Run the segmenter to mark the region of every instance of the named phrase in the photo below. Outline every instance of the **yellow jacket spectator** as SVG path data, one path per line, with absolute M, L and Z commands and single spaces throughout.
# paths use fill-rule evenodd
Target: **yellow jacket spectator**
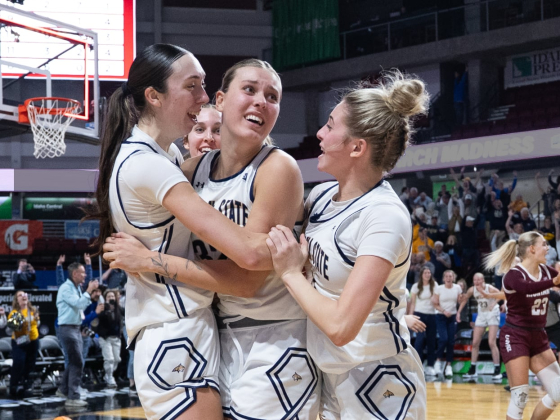
M 38 325 L 40 324 L 38 310 L 30 304 L 28 294 L 23 291 L 17 291 L 14 296 L 12 310 L 9 314 L 7 324 L 9 328 L 13 330 L 12 339 L 12 355 L 13 363 L 11 371 L 10 384 L 10 396 L 13 398 L 23 398 L 25 389 L 30 389 L 31 381 L 29 378 L 29 374 L 34 371 L 38 348 L 38 336 L 39 338 Z M 19 384 L 22 379 L 24 384 Z
M 424 253 L 426 261 L 430 261 L 430 249 L 434 247 L 434 243 L 427 235 L 427 230 L 424 228 L 420 228 L 418 237 L 413 241 L 412 246 L 412 253 L 416 254 L 421 252 Z

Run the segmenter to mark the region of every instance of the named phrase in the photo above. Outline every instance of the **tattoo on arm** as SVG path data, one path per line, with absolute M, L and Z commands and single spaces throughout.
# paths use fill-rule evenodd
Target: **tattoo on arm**
M 167 261 L 164 260 L 161 253 L 158 253 L 158 257 L 156 258 L 151 258 L 152 263 L 157 267 L 161 267 L 163 271 L 164 276 L 169 278 L 175 281 L 177 280 L 177 273 L 173 274 L 172 275 L 169 271 L 169 267 Z
M 186 262 L 185 269 L 188 270 L 190 264 L 194 265 L 199 271 L 202 271 L 202 269 L 199 265 L 192 261 L 188 260 Z

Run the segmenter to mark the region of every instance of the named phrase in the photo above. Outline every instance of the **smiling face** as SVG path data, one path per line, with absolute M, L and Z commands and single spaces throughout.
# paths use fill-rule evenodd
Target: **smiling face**
M 424 284 L 428 284 L 432 276 L 429 268 L 424 268 L 422 272 L 422 279 Z
M 162 126 L 169 130 L 169 137 L 179 138 L 190 132 L 196 123 L 196 117 L 201 110 L 201 106 L 209 101 L 208 95 L 206 93 L 204 87 L 204 82 L 205 74 L 198 60 L 191 54 L 186 54 L 172 64 L 173 71 L 166 82 L 166 93 L 161 94 L 160 105 L 157 115 L 162 121 Z
M 340 102 L 331 113 L 327 122 L 317 133 L 317 137 L 320 141 L 320 146 L 322 153 L 318 158 L 318 170 L 324 172 L 328 173 L 336 177 L 337 170 L 344 170 L 340 167 L 340 163 L 345 161 L 350 152 L 350 143 L 347 128 L 344 122 L 345 113 L 347 108 L 345 102 Z M 414 193 L 411 188 L 410 194 L 413 198 Z
M 219 91 L 216 95 L 216 109 L 222 112 L 222 144 L 225 145 L 230 135 L 235 138 L 242 139 L 246 142 L 254 143 L 260 147 L 273 128 L 279 115 L 282 89 L 280 79 L 268 69 L 248 66 L 239 68 L 235 71 L 235 75 L 228 87 L 227 92 Z
M 448 271 L 446 271 L 443 276 L 443 281 L 445 285 L 445 287 L 450 288 L 451 288 L 454 282 L 455 277 L 452 272 Z
M 211 150 L 218 149 L 220 148 L 221 139 L 220 134 L 222 115 L 220 112 L 213 108 L 202 108 L 202 109 L 197 118 L 197 123 L 189 134 L 184 139 L 183 144 L 186 149 L 189 150 L 191 157 L 196 157 L 204 154 Z

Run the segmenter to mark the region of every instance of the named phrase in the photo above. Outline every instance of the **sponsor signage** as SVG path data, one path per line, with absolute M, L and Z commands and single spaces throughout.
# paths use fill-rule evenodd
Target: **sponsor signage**
M 99 225 L 99 221 L 86 221 L 82 222 L 76 221 L 65 221 L 65 239 L 89 239 L 98 237 L 100 229 Z
M 35 239 L 43 236 L 43 223 L 38 221 L 0 221 L 0 254 L 8 255 L 11 254 L 20 254 L 25 255 L 32 254 L 32 247 Z
M 505 70 L 505 88 L 509 88 L 553 81 L 560 80 L 560 48 L 545 50 L 508 57 Z
M 556 156 L 560 156 L 560 128 L 548 129 L 477 138 L 409 146 L 391 173 L 395 174 L 448 168 L 469 165 L 482 165 L 486 164 Z M 317 171 L 317 158 L 298 160 L 305 183 L 333 180 L 331 175 Z
M 55 220 L 80 219 L 85 215 L 82 208 L 92 205 L 94 199 L 84 198 L 54 198 L 50 197 L 44 198 L 30 197 L 24 199 L 24 205 L 23 216 L 25 219 L 40 220 Z
M 5 197 L 0 197 L 0 219 L 7 220 L 13 219 L 12 218 L 12 199 L 13 198 L 4 196 Z

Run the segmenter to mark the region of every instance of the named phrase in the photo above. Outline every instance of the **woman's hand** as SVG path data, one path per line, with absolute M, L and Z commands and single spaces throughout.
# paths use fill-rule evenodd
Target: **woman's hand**
M 136 238 L 123 232 L 119 232 L 107 238 L 103 247 L 103 258 L 110 262 L 110 268 L 119 268 L 124 270 L 129 273 L 147 272 L 151 259 L 157 254 L 148 249 Z
M 279 225 L 273 227 L 269 233 L 269 237 L 266 242 L 272 256 L 274 269 L 277 274 L 282 278 L 287 275 L 292 274 L 301 274 L 303 268 L 308 256 L 307 242 L 303 233 L 300 238 L 301 244 L 296 241 L 291 230 L 284 226 Z
M 457 313 L 456 318 L 456 322 L 458 323 L 462 322 L 461 321 L 460 313 Z
M 409 330 L 416 332 L 416 333 L 423 332 L 426 330 L 426 324 L 422 322 L 418 316 L 414 315 L 405 315 L 405 320 Z

